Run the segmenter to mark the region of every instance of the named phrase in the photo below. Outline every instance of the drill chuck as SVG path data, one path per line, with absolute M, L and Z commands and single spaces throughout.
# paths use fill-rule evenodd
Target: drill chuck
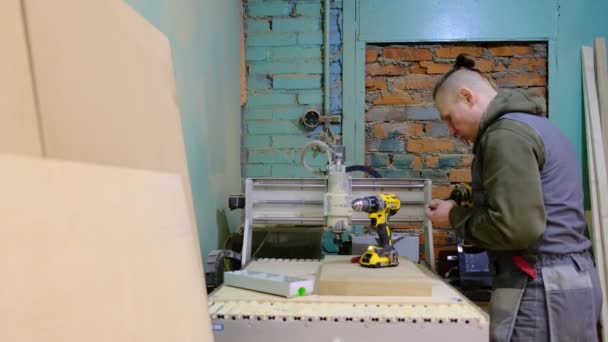
M 463 183 L 456 185 L 450 194 L 449 198 L 447 199 L 455 201 L 459 205 L 465 205 L 473 200 L 472 189 L 470 185 Z
M 352 209 L 356 211 L 370 213 L 379 211 L 380 202 L 377 197 L 373 196 L 370 196 L 358 199 L 357 199 L 352 202 Z

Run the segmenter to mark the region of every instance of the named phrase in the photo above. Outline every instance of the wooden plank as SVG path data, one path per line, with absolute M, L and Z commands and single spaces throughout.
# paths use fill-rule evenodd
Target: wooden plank
M 608 151 L 608 78 L 605 37 L 599 37 L 595 39 L 595 73 L 597 89 L 597 93 L 599 104 L 599 109 L 602 133 L 602 136 L 604 151 Z
M 350 263 L 350 256 L 326 256 L 321 266 L 318 279 L 318 294 L 323 295 L 352 296 L 432 296 L 432 284 L 431 279 L 419 270 L 412 262 L 405 258 L 401 258 L 398 267 L 372 268 L 365 268 L 356 263 Z
M 0 63 L 0 109 L 0 153 L 9 153 L 24 154 L 40 156 L 42 152 L 32 79 L 29 60 L 29 56 L 20 0 L 2 0 L 0 4 L 0 51 L 2 51 L 2 59 Z
M 606 194 L 597 190 L 608 188 L 608 176 L 606 172 L 605 156 L 602 141 L 599 112 L 594 71 L 593 49 L 589 47 L 582 47 L 582 66 L 585 112 L 585 122 L 587 134 L 587 146 L 589 157 L 589 177 L 593 215 L 593 226 L 594 230 L 591 235 L 594 243 L 596 264 L 598 271 L 603 298 L 602 305 L 602 327 L 608 327 L 608 306 L 606 286 L 606 276 L 608 272 L 608 259 L 606 254 L 607 240 L 605 229 L 608 229 L 608 198 Z M 608 336 L 604 328 L 603 341 L 608 341 Z
M 597 184 L 595 163 L 593 155 L 593 145 L 591 135 L 591 128 L 589 124 L 589 117 L 587 99 L 586 93 L 584 95 L 585 111 L 586 145 L 588 153 L 589 184 L 590 188 L 591 208 L 588 219 L 589 233 L 593 243 L 594 256 L 599 278 L 600 284 L 602 288 L 602 297 L 606 296 L 606 263 L 604 247 L 602 241 L 602 234 L 599 215 L 599 210 Z M 605 326 L 605 322 L 608 322 L 608 315 L 607 300 L 603 297 L 602 306 L 602 325 Z
M 22 157 L 0 156 L 0 214 L 0 271 L 3 275 L 0 296 L 0 341 L 92 342 L 111 341 L 212 341 L 203 280 L 198 273 L 198 250 L 193 244 L 192 226 L 179 175 L 53 160 Z
M 192 207 L 191 190 L 180 116 L 177 102 L 169 42 L 163 34 L 121 0 L 100 1 L 92 0 L 60 0 L 56 1 L 24 0 L 27 23 L 30 38 L 46 155 L 47 157 L 179 173 L 183 178 L 192 219 L 195 215 Z
M 248 290 L 235 288 L 230 286 L 222 286 L 209 296 L 209 302 L 244 301 L 269 301 L 273 302 L 290 301 L 308 303 L 331 303 L 386 304 L 410 304 L 414 303 L 419 304 L 433 303 L 442 304 L 459 304 L 465 301 L 464 296 L 448 285 L 424 266 L 420 264 L 414 266 L 431 280 L 432 288 L 432 294 L 428 296 L 358 296 L 314 295 L 292 298 L 286 298 Z M 307 278 L 318 278 L 321 262 L 306 261 L 291 261 L 271 259 L 252 261 L 245 269 L 266 272 L 271 272 L 291 276 Z

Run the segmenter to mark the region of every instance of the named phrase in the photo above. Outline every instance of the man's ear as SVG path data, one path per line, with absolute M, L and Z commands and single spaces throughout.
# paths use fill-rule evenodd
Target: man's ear
M 459 90 L 459 94 L 462 98 L 469 106 L 473 105 L 474 99 L 473 100 L 474 97 L 472 91 L 468 88 L 464 87 Z

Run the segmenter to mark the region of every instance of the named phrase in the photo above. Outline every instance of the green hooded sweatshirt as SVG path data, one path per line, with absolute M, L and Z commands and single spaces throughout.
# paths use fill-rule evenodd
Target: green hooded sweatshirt
M 475 156 L 472 168 L 475 204 L 473 208 L 459 207 L 452 208 L 449 214 L 450 223 L 466 240 L 481 248 L 498 251 L 527 249 L 533 247 L 545 230 L 546 220 L 540 172 L 544 163 L 545 153 L 543 140 L 535 130 L 522 122 L 500 118 L 506 113 L 521 112 L 544 116 L 546 112 L 544 99 L 530 91 L 522 90 L 503 90 L 492 100 L 481 119 L 479 130 L 473 149 Z M 475 188 L 481 188 L 483 193 L 476 193 Z M 475 181 L 481 183 L 476 186 Z

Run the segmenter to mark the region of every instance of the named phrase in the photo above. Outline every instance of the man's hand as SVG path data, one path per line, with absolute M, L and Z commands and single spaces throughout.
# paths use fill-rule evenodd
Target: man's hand
M 455 201 L 451 200 L 441 200 L 435 199 L 430 202 L 426 209 L 426 215 L 432 222 L 434 227 L 438 227 L 445 228 L 450 227 L 449 217 L 449 213 L 451 209 L 457 205 Z

